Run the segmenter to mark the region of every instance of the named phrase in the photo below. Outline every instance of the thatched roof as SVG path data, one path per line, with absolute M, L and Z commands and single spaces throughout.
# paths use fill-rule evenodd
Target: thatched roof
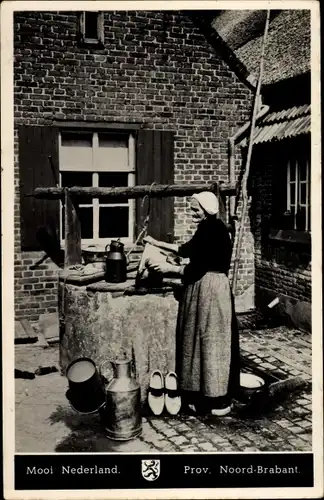
M 245 44 L 252 39 L 262 35 L 264 29 L 267 12 L 266 10 L 227 10 L 225 11 L 219 11 L 219 13 L 213 22 L 213 26 L 219 34 L 234 51 Z M 271 11 L 270 16 L 271 21 L 281 11 Z
M 282 11 L 272 11 L 265 52 L 263 84 L 267 85 L 309 72 L 310 68 L 310 10 L 284 10 Z M 220 11 L 213 23 L 214 28 L 235 53 L 238 58 L 246 67 L 253 76 L 258 76 L 262 40 L 266 15 L 266 11 L 233 11 Z

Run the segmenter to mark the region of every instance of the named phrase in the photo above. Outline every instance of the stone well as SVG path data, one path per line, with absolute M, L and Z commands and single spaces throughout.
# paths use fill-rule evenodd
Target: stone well
M 134 280 L 130 280 L 124 284 L 117 285 L 109 284 L 103 281 L 90 285 L 71 284 L 61 279 L 59 288 L 60 294 L 60 363 L 61 369 L 64 374 L 69 363 L 79 357 L 90 357 L 97 365 L 108 380 L 112 374 L 110 362 L 119 359 L 133 359 L 135 363 L 136 376 L 141 386 L 142 401 L 146 400 L 150 374 L 153 370 L 158 369 L 165 373 L 175 368 L 176 321 L 178 308 L 178 303 L 175 297 L 177 286 L 165 284 L 159 289 L 144 289 L 136 290 L 134 286 Z

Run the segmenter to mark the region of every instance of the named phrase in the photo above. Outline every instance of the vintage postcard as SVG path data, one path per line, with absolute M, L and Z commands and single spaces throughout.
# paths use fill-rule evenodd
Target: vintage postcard
M 1 5 L 1 153 L 2 288 L 4 495 L 5 499 L 192 498 L 319 498 L 323 496 L 323 384 L 321 226 L 320 31 L 319 2 L 313 1 L 60 1 L 4 1 Z

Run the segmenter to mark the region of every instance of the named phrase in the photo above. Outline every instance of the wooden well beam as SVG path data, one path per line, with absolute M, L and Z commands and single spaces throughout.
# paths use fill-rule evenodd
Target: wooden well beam
M 139 185 L 131 187 L 117 187 L 113 188 L 103 187 L 42 187 L 36 188 L 34 193 L 27 195 L 42 199 L 61 199 L 64 204 L 65 232 L 65 267 L 81 263 L 81 229 L 78 214 L 78 199 L 80 196 L 91 199 L 95 198 L 104 199 L 135 199 L 147 196 L 154 198 L 163 198 L 173 196 L 191 196 L 192 194 L 204 191 L 212 191 L 219 197 L 220 205 L 220 217 L 226 224 L 226 217 L 224 200 L 225 196 L 236 195 L 236 189 L 234 185 L 222 183 L 200 184 L 193 185 L 183 184 L 163 185 L 159 184 L 145 185 Z
M 216 184 L 207 185 L 203 184 L 190 185 L 184 184 L 164 185 L 159 184 L 139 185 L 131 187 L 116 187 L 112 188 L 104 187 L 78 187 L 76 186 L 68 188 L 52 187 L 44 187 L 36 188 L 34 192 L 31 196 L 38 198 L 49 199 L 64 199 L 66 190 L 71 197 L 95 198 L 104 199 L 112 199 L 117 197 L 120 199 L 134 199 L 148 196 L 154 198 L 162 198 L 172 196 L 189 196 L 195 193 L 206 191 L 215 191 Z M 219 191 L 222 196 L 236 195 L 236 189 L 235 185 L 227 184 L 219 184 Z

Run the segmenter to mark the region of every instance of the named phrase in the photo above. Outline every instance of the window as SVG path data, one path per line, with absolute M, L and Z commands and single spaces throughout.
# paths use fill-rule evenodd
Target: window
M 41 250 L 51 253 L 56 246 L 62 245 L 64 231 L 62 213 L 62 208 L 56 199 L 39 199 L 29 195 L 37 188 L 55 187 L 58 183 L 62 186 L 77 184 L 84 186 L 150 185 L 154 182 L 158 184 L 174 184 L 174 131 L 144 129 L 137 124 L 109 123 L 62 122 L 45 126 L 22 125 L 18 127 L 19 148 L 20 216 L 21 248 L 26 251 Z M 174 232 L 174 197 L 165 198 L 152 198 L 150 203 L 142 199 L 101 201 L 81 198 L 80 214 L 82 226 L 83 244 L 94 244 L 99 241 L 100 246 L 118 236 L 127 244 L 131 244 L 140 233 L 150 206 L 150 216 L 148 224 L 148 233 L 158 240 L 172 241 Z M 40 232 L 44 237 L 40 238 Z
M 85 11 L 80 14 L 79 20 L 79 24 L 80 40 L 82 44 L 89 45 L 102 45 L 104 42 L 104 20 L 102 12 Z
M 124 132 L 77 132 L 68 131 L 60 133 L 59 142 L 59 154 L 60 186 L 65 187 L 77 186 L 88 187 L 106 187 L 133 186 L 135 182 L 135 142 L 132 134 Z M 90 199 L 80 197 L 79 202 L 79 215 L 81 226 L 81 232 L 82 244 L 97 243 L 105 245 L 114 238 L 119 238 L 127 244 L 134 242 L 134 215 L 135 207 L 134 200 L 115 199 L 111 201 L 102 201 L 96 198 Z M 61 207 L 61 241 L 64 237 L 64 218 L 63 207 Z
M 311 228 L 310 211 L 310 164 L 308 158 L 301 158 L 299 159 L 289 160 L 287 167 L 287 210 L 289 214 L 291 222 L 291 229 L 305 231 L 309 231 Z

